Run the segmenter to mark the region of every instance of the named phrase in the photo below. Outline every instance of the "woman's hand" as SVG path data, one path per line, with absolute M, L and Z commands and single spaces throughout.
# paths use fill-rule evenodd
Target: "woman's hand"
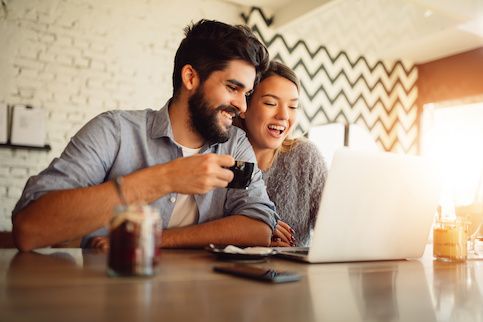
M 90 244 L 90 248 L 99 249 L 103 251 L 103 252 L 107 252 L 108 251 L 110 246 L 109 239 L 108 237 L 102 236 L 92 237 Z
M 273 247 L 286 247 L 295 246 L 295 242 L 294 231 L 288 224 L 280 220 L 279 220 L 273 232 L 273 233 L 270 246 Z

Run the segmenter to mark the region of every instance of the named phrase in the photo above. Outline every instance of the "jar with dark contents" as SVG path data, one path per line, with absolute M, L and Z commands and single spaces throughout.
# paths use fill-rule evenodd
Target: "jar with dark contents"
M 159 214 L 155 209 L 147 205 L 130 205 L 118 207 L 110 223 L 110 247 L 108 257 L 108 268 L 107 272 L 109 276 L 151 276 L 155 274 L 159 260 L 160 254 L 162 223 Z

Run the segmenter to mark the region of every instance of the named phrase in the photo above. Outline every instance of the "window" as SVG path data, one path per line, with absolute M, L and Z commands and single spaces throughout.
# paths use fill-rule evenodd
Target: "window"
M 428 104 L 424 106 L 422 122 L 421 150 L 422 154 L 431 157 L 442 171 L 443 177 L 442 203 L 450 202 L 454 206 L 467 205 L 479 201 L 483 201 L 483 98 L 480 102 L 465 104 L 466 103 L 448 105 Z

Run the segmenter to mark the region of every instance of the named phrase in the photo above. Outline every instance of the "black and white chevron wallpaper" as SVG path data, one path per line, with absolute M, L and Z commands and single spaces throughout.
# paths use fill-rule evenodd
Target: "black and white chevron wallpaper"
M 302 88 L 300 101 L 303 108 L 295 134 L 299 134 L 309 131 L 311 126 L 336 122 L 347 124 L 355 123 L 367 128 L 380 147 L 387 151 L 410 153 L 416 153 L 418 149 L 418 116 L 416 103 L 417 95 L 417 69 L 415 65 L 404 61 L 391 61 L 371 60 L 363 56 L 355 56 L 342 51 L 330 51 L 327 46 L 310 44 L 301 39 L 289 39 L 271 29 L 272 18 L 266 16 L 260 8 L 251 8 L 247 15 L 242 15 L 245 22 L 266 45 L 270 53 L 272 59 L 277 59 L 294 69 L 301 81 Z

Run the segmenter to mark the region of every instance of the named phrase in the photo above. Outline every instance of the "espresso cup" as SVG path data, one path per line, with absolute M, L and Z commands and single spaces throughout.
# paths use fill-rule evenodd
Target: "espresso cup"
M 228 184 L 227 188 L 238 189 L 246 189 L 250 184 L 254 168 L 254 163 L 250 162 L 240 161 L 235 161 L 235 165 L 227 169 L 232 171 L 234 175 L 233 180 Z

